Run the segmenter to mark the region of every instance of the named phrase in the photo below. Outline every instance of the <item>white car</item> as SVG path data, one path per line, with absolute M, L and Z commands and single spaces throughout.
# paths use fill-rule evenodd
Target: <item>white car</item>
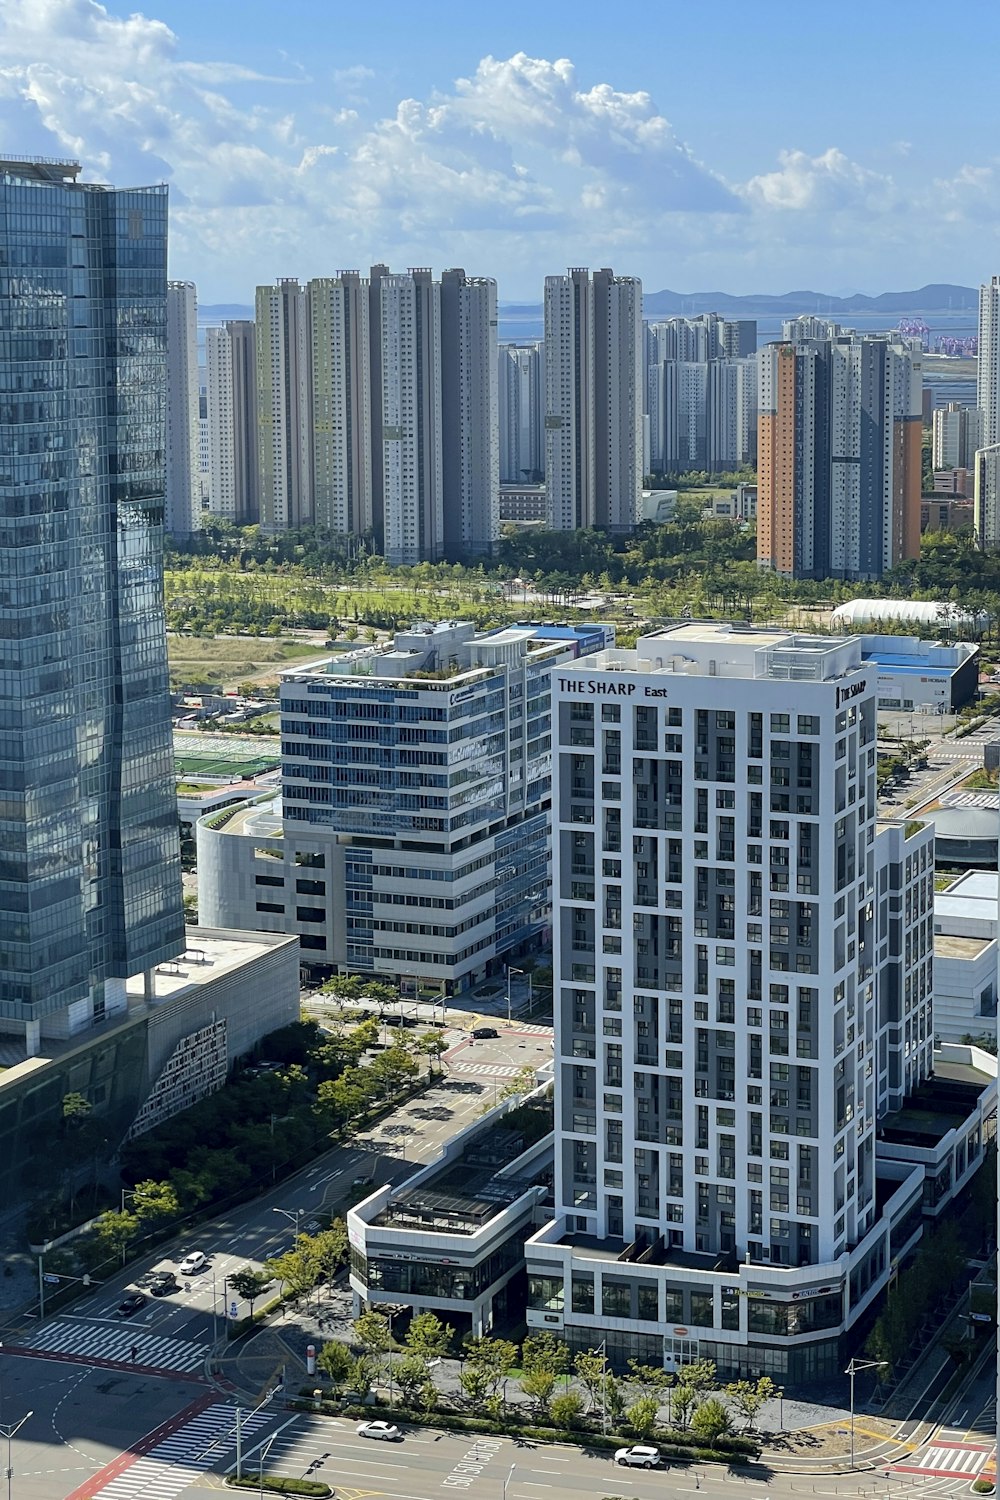
M 207 1258 L 202 1251 L 193 1251 L 184 1257 L 179 1264 L 178 1270 L 181 1276 L 190 1277 L 204 1270 L 208 1266 Z
M 402 1433 L 396 1425 L 382 1420 L 375 1420 L 360 1423 L 356 1429 L 357 1435 L 374 1439 L 390 1441 L 398 1441 L 402 1439 Z
M 650 1468 L 657 1466 L 660 1462 L 661 1456 L 659 1452 L 655 1447 L 643 1445 L 635 1445 L 615 1451 L 615 1462 L 620 1465 Z

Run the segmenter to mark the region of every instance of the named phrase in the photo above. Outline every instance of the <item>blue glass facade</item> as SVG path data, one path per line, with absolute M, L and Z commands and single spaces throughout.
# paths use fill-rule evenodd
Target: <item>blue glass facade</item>
M 73 166 L 0 161 L 0 1018 L 32 1023 L 83 1000 L 101 1015 L 104 981 L 136 974 L 181 951 L 184 938 L 162 587 L 162 537 L 164 490 L 167 196 L 163 187 L 119 191 L 75 182 Z

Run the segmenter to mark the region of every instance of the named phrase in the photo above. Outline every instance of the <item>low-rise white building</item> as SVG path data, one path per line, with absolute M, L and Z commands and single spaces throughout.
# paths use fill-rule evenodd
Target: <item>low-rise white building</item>
M 935 1035 L 940 1041 L 959 1042 L 965 1037 L 997 1041 L 998 937 L 998 891 L 1000 876 L 996 871 L 971 870 L 942 892 L 936 893 L 934 903 L 934 947 L 935 975 L 933 1014 Z

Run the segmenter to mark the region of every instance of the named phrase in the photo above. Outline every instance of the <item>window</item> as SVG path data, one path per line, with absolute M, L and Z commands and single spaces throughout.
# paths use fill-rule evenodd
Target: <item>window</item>
M 317 923 L 325 922 L 326 918 L 326 912 L 324 908 L 299 906 L 296 909 L 296 918 L 298 922 Z
M 296 880 L 296 892 L 301 895 L 326 896 L 326 883 L 322 880 L 300 878 Z
M 256 911 L 266 913 L 279 914 L 283 915 L 285 909 L 283 904 L 264 902 L 256 902 Z

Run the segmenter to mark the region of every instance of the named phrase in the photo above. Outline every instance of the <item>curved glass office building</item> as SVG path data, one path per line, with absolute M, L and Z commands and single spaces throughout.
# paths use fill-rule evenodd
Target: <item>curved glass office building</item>
M 125 979 L 177 954 L 184 943 L 162 589 L 164 480 L 167 188 L 122 189 L 78 182 L 76 163 L 2 159 L 0 163 L 0 1031 L 23 1035 L 29 1056 L 43 1035 L 66 1036 L 125 1008 Z

